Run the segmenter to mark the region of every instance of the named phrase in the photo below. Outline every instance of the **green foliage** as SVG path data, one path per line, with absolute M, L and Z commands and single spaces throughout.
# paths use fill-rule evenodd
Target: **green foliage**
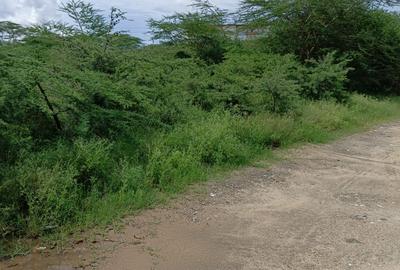
M 182 188 L 187 184 L 196 180 L 200 180 L 204 177 L 204 173 L 201 169 L 201 165 L 198 159 L 189 153 L 174 149 L 170 149 L 162 145 L 156 148 L 152 151 L 146 171 L 147 175 L 146 176 L 151 182 L 154 187 L 163 191 L 175 191 Z
M 244 163 L 248 157 L 246 150 L 238 139 L 232 135 L 230 124 L 230 115 L 221 115 L 217 113 L 211 113 L 206 119 L 190 123 L 182 127 L 178 127 L 166 140 L 167 145 L 172 145 L 179 148 L 178 149 L 188 151 L 200 157 L 200 162 L 207 165 L 240 164 Z
M 343 101 L 348 97 L 348 93 L 346 90 L 346 84 L 348 81 L 348 72 L 352 69 L 347 67 L 349 60 L 337 59 L 335 57 L 335 53 L 328 53 L 325 57 L 318 61 L 313 59 L 308 60 L 308 66 L 305 70 L 305 75 L 304 77 L 302 94 L 306 97 L 316 100 L 321 99 L 328 99 L 332 98 L 338 101 Z
M 227 39 L 222 29 L 222 25 L 226 22 L 227 13 L 211 4 L 208 0 L 197 0 L 191 5 L 196 8 L 196 12 L 182 13 L 177 13 L 171 16 L 167 16 L 160 20 L 150 20 L 149 25 L 152 30 L 153 36 L 154 39 L 172 43 L 186 43 L 194 50 L 199 58 L 210 64 L 216 64 L 221 63 L 224 59 L 224 55 L 226 51 L 225 46 Z
M 320 0 L 289 0 L 281 1 L 267 0 L 243 0 L 241 10 L 242 20 L 252 27 L 267 29 L 267 35 L 264 39 L 264 48 L 279 53 L 292 53 L 298 56 L 303 63 L 310 59 L 318 59 L 324 56 L 328 52 L 336 51 L 340 55 L 351 56 L 352 60 L 349 64 L 354 70 L 350 74 L 351 81 L 350 85 L 353 89 L 379 95 L 385 93 L 398 93 L 399 56 L 400 22 L 397 14 L 388 12 L 381 9 L 382 5 L 398 5 L 400 1 L 340 0 L 336 1 Z
M 212 76 L 193 86 L 193 90 L 195 97 L 195 104 L 200 105 L 203 109 L 210 110 L 217 108 L 227 109 L 236 114 L 243 115 L 247 115 L 261 110 L 284 111 L 287 104 L 290 110 L 289 102 L 295 101 L 291 98 L 296 96 L 297 86 L 295 86 L 297 80 L 296 78 L 300 64 L 290 55 L 283 56 L 274 54 L 254 53 L 246 51 L 229 53 L 224 63 L 213 68 Z M 290 87 L 290 89 L 286 89 L 282 84 Z M 277 92 L 283 90 L 282 94 Z
M 368 8 L 366 1 L 362 0 L 340 0 L 336 1 L 320 0 L 297 0 L 293 1 L 289 0 L 271 0 L 266 1 L 262 0 L 246 0 L 242 2 L 242 14 L 245 21 L 258 27 L 268 27 L 269 31 L 269 35 L 265 38 L 269 40 L 274 50 L 287 53 L 294 53 L 299 56 L 303 62 L 307 59 L 320 57 L 326 50 L 333 49 L 340 51 L 346 50 L 346 46 L 354 46 L 353 36 L 363 24 L 365 19 Z
M 12 209 L 21 215 L 16 220 L 18 226 L 3 229 L 4 233 L 18 233 L 18 228 L 23 229 L 33 236 L 43 233 L 50 228 L 56 227 L 65 224 L 74 220 L 78 212 L 83 206 L 84 198 L 90 193 L 105 192 L 107 179 L 110 169 L 111 161 L 109 155 L 109 147 L 106 142 L 100 141 L 88 142 L 78 141 L 73 145 L 57 144 L 53 148 L 34 154 L 26 153 L 19 163 L 12 167 L 9 175 L 5 176 L 5 183 L 2 187 L 2 197 L 8 196 L 5 192 L 12 192 L 14 196 L 2 201 L 1 208 Z M 6 220 L 11 218 L 6 216 Z
M 277 148 L 289 143 L 288 139 L 295 127 L 295 120 L 293 116 L 285 115 L 279 115 L 268 113 L 262 113 L 246 118 L 238 119 L 233 124 L 233 130 L 240 141 L 252 146 L 256 150 L 262 151 L 267 148 L 268 149 Z
M 293 109 L 295 103 L 298 99 L 298 93 L 300 88 L 296 81 L 287 78 L 284 74 L 276 72 L 265 72 L 263 76 L 261 84 L 261 88 L 266 91 L 267 96 L 269 97 L 269 101 L 267 105 L 270 111 L 278 113 L 282 113 L 287 112 Z
M 390 94 L 399 95 L 399 83 L 400 63 L 400 49 L 398 45 L 400 42 L 400 19 L 399 14 L 393 13 L 388 13 L 381 10 L 370 12 L 368 19 L 362 30 L 358 32 L 357 39 L 358 37 L 357 49 L 352 51 L 350 55 L 353 59 L 351 66 L 355 68 L 349 75 L 351 82 L 351 88 L 358 90 L 362 90 L 370 94 L 375 94 L 379 95 Z
M 379 100 L 350 93 L 349 86 L 372 92 L 380 86 L 387 90 L 378 93 L 395 93 L 398 86 L 399 23 L 397 15 L 377 10 L 369 3 L 343 0 L 329 2 L 325 11 L 318 1 L 300 0 L 294 5 L 284 5 L 286 1 L 245 1 L 265 4 L 264 9 L 254 9 L 259 16 L 255 23 L 265 22 L 265 16 L 275 15 L 267 20 L 270 29 L 269 40 L 229 41 L 221 26 L 228 15 L 207 2 L 199 1 L 195 12 L 180 14 L 151 22 L 155 37 L 169 43 L 141 47 L 138 38 L 114 30 L 125 14 L 114 8 L 107 18 L 92 5 L 79 1 L 70 1 L 61 8 L 74 20 L 74 24 L 52 23 L 24 28 L 24 33 L 2 43 L 0 47 L 0 243 L 0 253 L 4 251 L 3 241 L 22 237 L 37 237 L 64 230 L 68 226 L 88 227 L 109 222 L 130 211 L 150 205 L 168 194 L 183 190 L 187 184 L 206 179 L 214 170 L 247 164 L 270 149 L 305 142 L 323 142 L 351 129 L 399 116 L 399 103 L 396 99 Z M 353 35 L 354 26 L 348 26 L 354 16 L 369 26 L 360 26 L 363 31 Z M 290 24 L 281 14 L 287 10 L 294 11 Z M 360 4 L 362 8 L 355 10 L 342 9 L 351 4 Z M 19 28 L 14 25 L 0 24 L 7 31 Z M 301 13 L 311 15 L 304 23 Z M 340 13 L 339 19 L 329 22 L 336 13 Z
M 27 33 L 27 29 L 20 25 L 9 21 L 0 21 L 0 44 L 5 43 L 15 42 L 24 37 Z
M 104 36 L 111 35 L 115 28 L 121 21 L 126 20 L 125 13 L 118 9 L 114 7 L 111 8 L 110 13 L 108 20 L 101 14 L 99 10 L 94 7 L 92 3 L 86 3 L 80 0 L 72 0 L 61 4 L 60 10 L 69 16 L 75 23 L 74 28 L 75 31 L 81 34 L 89 35 L 94 36 Z

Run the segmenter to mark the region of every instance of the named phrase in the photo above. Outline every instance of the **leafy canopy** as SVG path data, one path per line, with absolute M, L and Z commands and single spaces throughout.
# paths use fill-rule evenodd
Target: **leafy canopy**
M 319 59 L 330 52 L 336 51 L 339 56 L 349 57 L 353 60 L 349 63 L 353 70 L 350 74 L 351 82 L 351 88 L 376 94 L 384 92 L 398 93 L 398 75 L 400 71 L 399 60 L 400 55 L 398 43 L 400 43 L 399 14 L 387 12 L 381 7 L 399 5 L 400 1 L 344 0 L 243 0 L 240 11 L 242 21 L 250 27 L 266 28 L 267 35 L 263 42 L 264 48 L 279 53 L 294 53 L 304 63 L 311 59 Z
M 165 17 L 160 20 L 150 19 L 149 24 L 154 39 L 174 44 L 181 43 L 189 45 L 193 49 L 194 49 L 199 57 L 209 63 L 219 63 L 223 61 L 225 49 L 224 44 L 227 39 L 222 27 L 226 23 L 228 14 L 227 11 L 219 9 L 207 0 L 197 0 L 190 6 L 194 7 L 195 11 L 186 13 L 175 13 L 174 15 Z

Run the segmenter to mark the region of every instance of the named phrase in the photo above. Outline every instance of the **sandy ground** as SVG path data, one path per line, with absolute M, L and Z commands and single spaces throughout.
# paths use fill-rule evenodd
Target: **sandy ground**
M 121 231 L 112 230 L 95 241 L 78 241 L 61 254 L 56 255 L 54 251 L 37 253 L 0 264 L 0 269 L 45 269 L 60 270 L 83 269 L 118 270 L 255 270 L 263 269 L 280 270 L 292 269 L 297 270 L 315 269 L 319 270 L 376 269 L 391 270 L 400 269 L 400 123 L 380 127 L 372 131 L 348 137 L 328 145 L 308 146 L 290 152 L 288 159 L 267 169 L 259 166 L 242 169 L 233 173 L 223 181 L 212 182 L 196 188 L 168 206 L 146 211 L 138 216 L 127 218 Z

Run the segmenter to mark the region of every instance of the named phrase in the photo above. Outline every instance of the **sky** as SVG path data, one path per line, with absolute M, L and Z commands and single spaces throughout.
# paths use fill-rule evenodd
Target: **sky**
M 148 34 L 147 21 L 151 18 L 159 19 L 164 15 L 172 14 L 177 11 L 185 11 L 190 10 L 189 6 L 192 0 L 88 0 L 92 3 L 99 9 L 104 10 L 108 10 L 113 6 L 127 12 L 127 18 L 134 21 L 123 22 L 122 29 L 128 31 L 133 35 L 139 37 L 148 42 L 152 35 Z M 69 21 L 58 10 L 58 6 L 62 0 L 0 0 L 0 21 L 12 21 L 23 25 L 40 23 L 52 20 L 56 20 Z M 221 8 L 231 10 L 235 10 L 239 4 L 239 0 L 215 0 L 211 2 Z

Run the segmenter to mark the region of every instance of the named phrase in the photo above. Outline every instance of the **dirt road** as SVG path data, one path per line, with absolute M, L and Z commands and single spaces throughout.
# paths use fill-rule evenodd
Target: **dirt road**
M 94 244 L 76 244 L 74 248 L 60 256 L 37 254 L 8 263 L 7 267 L 14 263 L 13 269 L 80 269 L 121 270 L 256 270 L 266 269 L 277 270 L 293 269 L 297 270 L 314 269 L 319 270 L 374 269 L 391 270 L 400 269 L 400 123 L 380 127 L 372 131 L 348 137 L 328 145 L 309 146 L 290 152 L 290 158 L 270 168 L 252 167 L 237 171 L 223 181 L 206 184 L 200 192 L 193 192 L 174 202 L 171 206 L 147 211 L 136 217 L 126 219 L 126 225 L 121 232 L 110 231 L 104 239 Z

